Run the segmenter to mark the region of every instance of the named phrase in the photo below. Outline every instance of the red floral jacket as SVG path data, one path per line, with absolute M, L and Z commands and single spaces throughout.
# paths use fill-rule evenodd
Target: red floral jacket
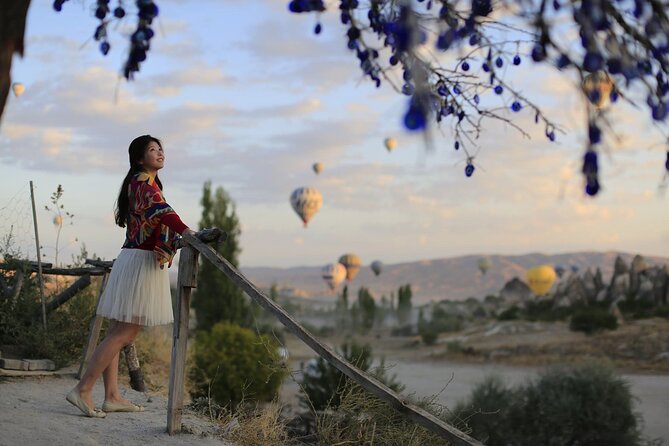
M 176 251 L 175 244 L 182 232 L 188 228 L 165 200 L 161 190 L 154 177 L 147 173 L 141 172 L 133 176 L 128 187 L 129 201 L 129 215 L 126 232 L 126 239 L 122 248 L 150 250 L 154 251 L 158 262 L 162 269 L 167 262 L 169 268 Z

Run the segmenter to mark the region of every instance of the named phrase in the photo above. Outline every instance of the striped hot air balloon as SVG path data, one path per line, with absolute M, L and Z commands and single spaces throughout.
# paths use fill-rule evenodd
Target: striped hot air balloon
M 361 266 L 361 261 L 359 257 L 355 254 L 348 253 L 343 255 L 339 258 L 339 262 L 346 267 L 346 278 L 349 283 L 355 278 L 359 271 Z
M 327 265 L 322 268 L 322 277 L 332 292 L 334 291 L 341 282 L 343 282 L 346 277 L 347 271 L 345 266 L 340 263 L 332 263 Z
M 300 217 L 304 223 L 304 227 L 306 228 L 309 221 L 318 211 L 321 207 L 323 201 L 321 193 L 317 189 L 310 187 L 300 187 L 293 191 L 290 197 L 290 202 L 294 210 Z

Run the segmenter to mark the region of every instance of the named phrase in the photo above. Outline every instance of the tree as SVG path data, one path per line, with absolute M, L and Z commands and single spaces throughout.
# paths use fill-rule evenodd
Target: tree
M 410 283 L 402 286 L 398 289 L 397 315 L 400 326 L 407 324 L 410 320 L 412 305 L 411 301 L 412 297 L 412 292 Z
M 348 286 L 344 285 L 341 293 L 338 297 L 336 304 L 336 314 L 337 326 L 342 329 L 347 328 L 349 320 L 349 314 L 348 291 Z
M 408 129 L 429 132 L 431 122 L 447 122 L 453 134 L 454 148 L 466 151 L 465 175 L 471 176 L 475 169 L 472 149 L 485 120 L 497 119 L 528 135 L 515 121 L 514 114 L 524 108 L 532 110 L 550 140 L 556 141 L 556 132 L 563 131 L 531 100 L 509 82 L 507 69 L 530 63 L 547 65 L 576 76 L 586 85 L 582 93 L 586 96 L 588 139 L 585 145 L 582 168 L 586 194 L 596 195 L 600 189 L 597 154 L 602 150 L 602 131 L 612 131 L 613 127 L 600 109 L 604 101 L 616 102 L 620 98 L 633 103 L 645 103 L 651 119 L 663 123 L 669 114 L 669 43 L 665 40 L 669 27 L 669 6 L 659 0 L 556 0 L 496 2 L 489 0 L 472 0 L 464 4 L 455 0 L 375 0 L 368 2 L 341 0 L 337 4 L 342 25 L 346 28 L 347 44 L 357 59 L 363 74 L 380 87 L 383 81 L 409 98 L 403 122 Z M 107 0 L 96 0 L 95 15 L 98 22 L 92 34 L 104 56 L 110 51 L 108 34 L 127 13 L 136 14 L 136 27 L 129 37 L 130 47 L 121 74 L 130 81 L 146 59 L 154 33 L 151 25 L 160 12 L 154 0 L 137 1 L 135 10 L 125 2 L 112 10 Z M 12 53 L 22 54 L 24 28 L 29 0 L 6 0 L 0 18 L 0 44 L 5 62 L 0 62 L 0 118 L 10 83 L 9 72 Z M 323 0 L 290 0 L 287 8 L 294 13 L 322 13 L 327 11 Z M 390 73 L 395 67 L 401 68 L 403 84 L 396 86 Z M 501 101 L 481 102 L 480 97 L 485 92 Z M 53 8 L 59 12 L 68 0 L 54 0 Z M 440 59 L 434 56 L 433 48 L 452 57 Z M 313 32 L 320 34 L 323 26 L 318 21 Z M 664 165 L 669 172 L 669 154 Z
M 376 303 L 368 288 L 361 287 L 358 292 L 358 306 L 360 310 L 360 320 L 361 328 L 366 332 L 372 328 L 374 324 L 376 312 Z
M 193 299 L 193 304 L 196 314 L 198 330 L 208 330 L 216 323 L 222 321 L 229 321 L 248 328 L 251 324 L 251 313 L 250 308 L 241 290 L 210 262 L 202 261 L 199 266 L 198 282 Z M 217 252 L 227 259 L 233 266 L 238 267 L 238 257 L 241 251 L 238 240 L 241 234 L 240 224 L 236 214 L 234 202 L 222 187 L 218 187 L 212 196 L 211 181 L 204 182 L 201 202 L 202 212 L 199 228 L 219 227 L 227 233 L 227 240 L 215 246 Z

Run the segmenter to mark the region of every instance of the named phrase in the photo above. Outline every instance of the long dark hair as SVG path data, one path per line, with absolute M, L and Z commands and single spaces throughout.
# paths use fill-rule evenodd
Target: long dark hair
M 148 147 L 151 142 L 156 142 L 162 149 L 162 144 L 160 140 L 150 135 L 143 135 L 136 138 L 131 142 L 128 150 L 130 167 L 128 172 L 124 179 L 116 202 L 115 211 L 115 221 L 117 225 L 123 228 L 125 227 L 129 216 L 129 198 L 128 187 L 133 176 L 144 169 L 140 164 Z M 155 180 L 159 188 L 162 190 L 162 183 L 156 174 Z

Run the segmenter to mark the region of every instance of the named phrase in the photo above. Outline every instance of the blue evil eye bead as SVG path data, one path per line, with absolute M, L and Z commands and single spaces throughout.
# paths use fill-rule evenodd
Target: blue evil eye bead
M 503 92 L 503 87 L 499 85 L 498 85 L 494 88 L 494 92 L 498 95 L 501 95 Z
M 539 44 L 538 44 L 533 47 L 531 55 L 533 60 L 536 62 L 540 62 L 544 60 L 546 57 L 546 50 L 544 46 Z
M 482 68 L 484 72 L 489 72 L 490 70 L 490 68 L 487 62 L 485 62 L 482 64 Z
M 546 132 L 546 135 L 548 139 L 552 142 L 554 142 L 556 137 L 555 138 L 555 134 L 554 130 L 550 129 L 552 130 Z
M 661 121 L 665 120 L 669 111 L 669 105 L 668 105 L 661 102 L 660 103 L 652 107 L 652 116 L 654 120 Z
M 592 150 L 588 150 L 584 156 L 584 161 L 582 169 L 582 172 L 586 175 L 590 176 L 598 172 L 598 160 L 597 153 Z
M 521 59 L 519 55 L 515 55 L 513 59 L 513 65 L 517 66 L 521 64 Z
M 437 88 L 437 94 L 441 96 L 446 96 L 448 95 L 448 91 L 445 85 L 441 84 L 439 84 Z
M 522 108 L 522 106 L 520 102 L 518 101 L 514 101 L 511 106 L 511 110 L 515 112 L 519 112 Z
M 665 168 L 669 173 L 669 151 L 667 151 L 667 158 L 665 162 Z
M 469 45 L 474 46 L 479 43 L 479 38 L 477 34 L 472 34 L 469 39 Z
M 497 57 L 495 61 L 495 65 L 499 68 L 501 68 L 503 65 L 503 59 L 501 57 Z
M 402 93 L 409 96 L 412 95 L 415 89 L 413 85 L 410 83 L 405 83 L 402 88 Z
M 115 8 L 113 13 L 116 18 L 123 18 L 125 15 L 125 11 L 122 7 L 118 6 L 120 7 Z
M 460 111 L 458 114 L 458 122 L 460 122 L 464 119 L 466 115 L 464 111 Z
M 96 8 L 95 12 L 95 16 L 97 19 L 102 20 L 104 19 L 106 15 L 108 10 L 107 7 L 100 6 Z
M 601 132 L 600 128 L 593 123 L 590 123 L 588 132 L 589 136 L 590 143 L 593 144 L 597 144 L 601 142 Z
M 465 173 L 466 177 L 471 177 L 473 174 L 475 170 L 474 164 L 468 163 L 465 168 Z
M 454 94 L 458 95 L 462 92 L 461 91 L 459 84 L 456 84 L 453 88 L 453 92 Z
M 470 66 L 466 61 L 462 63 L 461 67 L 463 71 L 468 71 L 470 68 Z
M 62 6 L 66 0 L 55 0 L 53 3 L 53 7 L 55 11 L 59 12 L 62 10 Z
M 556 11 L 560 10 L 561 6 L 558 0 L 553 0 L 553 9 Z
M 473 98 L 474 102 L 478 105 L 480 103 L 480 99 L 478 95 L 479 94 L 475 94 Z
M 389 61 L 390 65 L 395 66 L 399 61 L 397 56 L 396 55 L 392 55 L 389 59 Z
M 585 191 L 587 195 L 592 196 L 596 196 L 600 189 L 600 186 L 597 178 L 593 178 L 593 179 L 587 181 L 586 184 Z
M 412 103 L 409 108 L 404 118 L 404 124 L 407 129 L 412 131 L 421 130 L 426 127 L 426 117 L 423 111 L 419 106 L 415 105 L 412 100 Z
M 571 62 L 568 56 L 564 54 L 561 54 L 556 64 L 559 69 L 562 69 L 570 65 Z
M 610 94 L 610 101 L 613 103 L 617 102 L 619 95 L 617 91 L 616 90 L 612 90 Z
M 454 145 L 454 149 L 457 151 L 458 149 L 459 151 L 460 145 L 459 141 L 455 141 Z M 669 152 L 668 155 L 669 157 Z M 669 163 L 669 160 L 668 161 Z
M 106 41 L 105 41 L 100 44 L 100 50 L 102 53 L 102 54 L 106 56 L 108 53 L 110 49 L 110 44 Z
M 321 23 L 317 23 L 315 26 L 314 31 L 315 34 L 320 34 L 322 30 L 322 26 Z
M 598 52 L 588 51 L 584 57 L 583 66 L 584 69 L 589 72 L 595 72 L 599 70 L 603 67 L 604 63 L 604 59 L 602 55 Z

